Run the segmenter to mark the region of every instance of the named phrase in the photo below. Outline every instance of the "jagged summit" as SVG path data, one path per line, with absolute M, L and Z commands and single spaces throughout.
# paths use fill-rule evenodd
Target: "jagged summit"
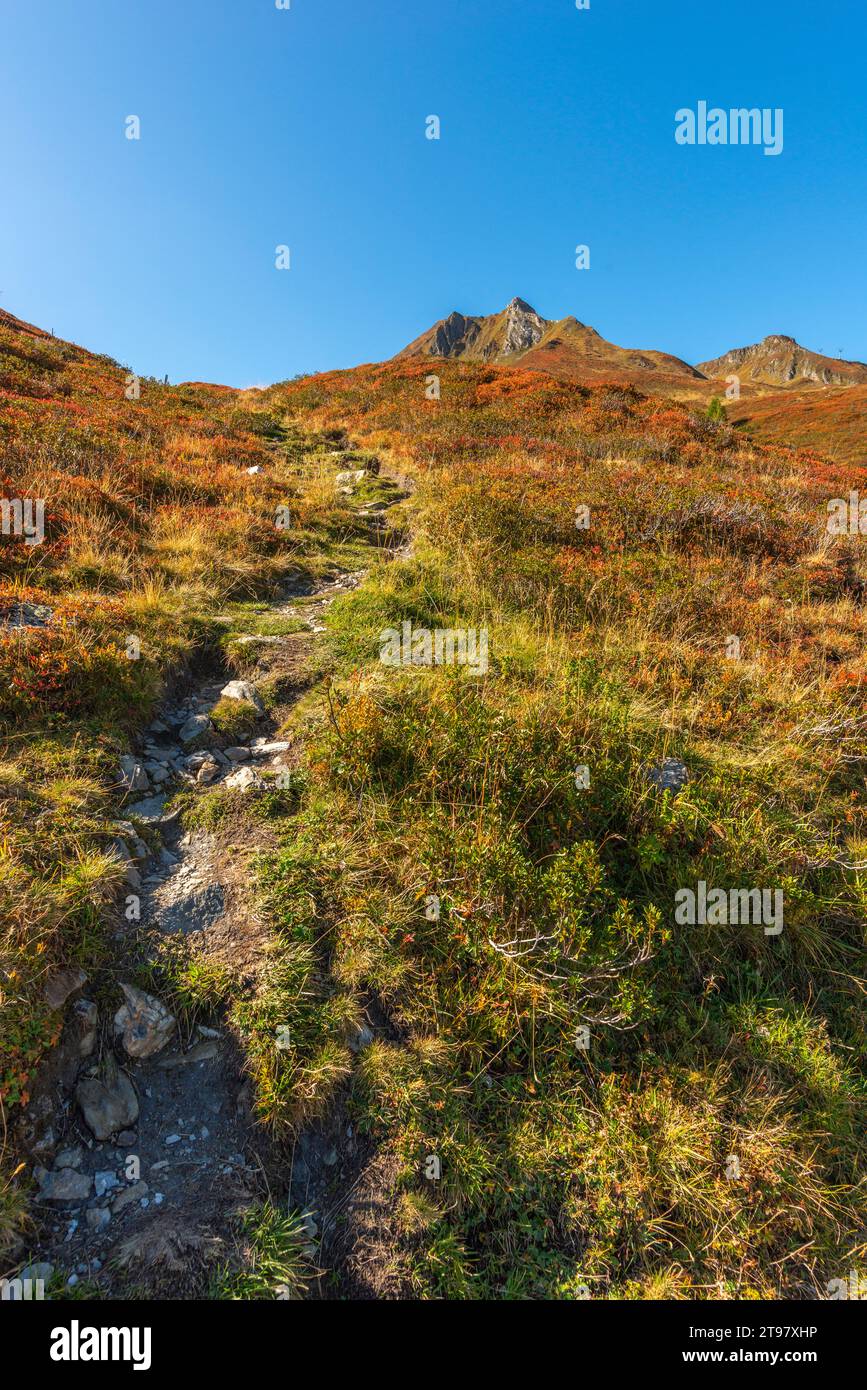
M 627 379 L 642 383 L 674 386 L 702 377 L 700 373 L 679 358 L 653 350 L 622 349 L 570 315 L 555 321 L 544 318 L 525 299 L 515 296 L 501 312 L 489 315 L 466 315 L 455 309 L 396 356 L 402 358 L 422 356 L 520 366 L 575 380 Z

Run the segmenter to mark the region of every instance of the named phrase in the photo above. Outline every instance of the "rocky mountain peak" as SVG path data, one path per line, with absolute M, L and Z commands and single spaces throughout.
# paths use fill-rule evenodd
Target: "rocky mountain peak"
M 537 344 L 548 326 L 548 321 L 542 318 L 527 302 L 515 296 L 506 309 L 506 321 L 500 351 L 506 354 L 525 351 Z

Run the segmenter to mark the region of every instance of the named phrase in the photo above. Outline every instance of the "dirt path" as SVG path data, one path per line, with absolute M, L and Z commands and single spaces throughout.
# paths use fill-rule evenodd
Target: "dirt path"
M 218 831 L 183 828 L 179 814 L 165 808 L 174 793 L 185 786 L 197 793 L 223 786 L 243 791 L 264 785 L 263 775 L 290 769 L 298 757 L 292 742 L 275 734 L 308 683 L 311 648 L 331 604 L 363 583 L 367 570 L 339 573 L 307 590 L 302 583 L 288 589 L 272 604 L 272 613 L 303 621 L 311 633 L 257 640 L 258 662 L 237 691 L 257 702 L 256 679 L 287 668 L 296 676 L 294 694 L 270 717 L 259 709 L 255 735 L 228 748 L 208 730 L 208 713 L 229 687 L 227 674 L 205 679 L 180 702 L 162 707 L 127 762 L 132 789 L 117 827 L 116 851 L 126 864 L 127 914 L 134 918 L 116 932 L 117 962 L 110 970 L 128 999 L 122 1034 L 108 1012 L 78 994 L 41 1097 L 53 1106 L 53 1141 L 33 1170 L 40 1190 L 34 1205 L 43 1223 L 34 1260 L 62 1274 L 70 1288 L 84 1283 L 94 1297 L 181 1296 L 204 1292 L 207 1268 L 229 1251 L 238 1213 L 267 1194 L 268 1145 L 251 1114 L 252 1095 L 238 1044 L 229 1028 L 195 1025 L 185 1032 L 159 999 L 130 984 L 126 944 L 142 927 L 169 937 L 193 937 L 208 958 L 228 964 L 237 980 L 252 987 L 269 938 L 249 891 L 248 860 L 261 845 L 230 846 Z M 336 1202 L 329 1189 L 361 1156 L 339 1122 L 336 1146 L 322 1128 L 301 1143 L 285 1185 L 295 1205 L 326 1211 L 324 1237 Z M 401 497 L 388 504 L 356 510 L 369 526 L 370 545 L 382 549 L 383 511 Z

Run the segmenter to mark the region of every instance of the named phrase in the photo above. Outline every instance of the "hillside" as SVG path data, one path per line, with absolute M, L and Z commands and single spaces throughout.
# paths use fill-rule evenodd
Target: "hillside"
M 557 377 L 589 383 L 614 379 L 642 384 L 648 389 L 676 388 L 701 380 L 702 374 L 678 358 L 664 352 L 620 348 L 571 316 L 555 321 L 543 319 L 528 303 L 516 297 L 501 313 L 483 316 L 466 316 L 456 311 L 427 330 L 397 355 L 396 361 L 419 356 L 504 365 L 519 365 L 525 369 L 543 371 Z
M 559 379 L 527 364 L 552 331 L 520 304 L 510 317 L 451 325 L 437 401 L 426 396 L 433 340 L 393 361 L 244 391 L 143 380 L 130 401 L 126 368 L 74 346 L 0 323 L 0 444 L 4 497 L 45 501 L 45 541 L 5 534 L 0 543 L 0 813 L 3 819 L 0 1082 L 5 1124 L 0 1176 L 0 1244 L 8 1270 L 47 1260 L 55 1292 L 84 1298 L 817 1299 L 863 1246 L 864 978 L 864 602 L 867 568 L 857 536 L 827 534 L 827 502 L 867 487 L 867 470 L 778 442 L 763 444 L 697 410 L 635 387 Z M 704 890 L 781 895 L 778 918 L 682 918 L 678 900 Z M 593 332 L 576 325 L 575 353 L 593 359 Z M 108 1095 L 115 1109 L 97 1134 L 93 1102 Z M 125 1175 L 125 1153 L 145 1159 L 134 1192 Z
M 747 396 L 729 407 L 729 421 L 762 442 L 800 446 L 841 463 L 863 468 L 867 462 L 867 385 L 779 391 Z

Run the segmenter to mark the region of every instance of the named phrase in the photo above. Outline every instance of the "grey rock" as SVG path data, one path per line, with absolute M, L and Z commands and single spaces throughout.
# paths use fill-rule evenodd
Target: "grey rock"
M 15 603 L 11 608 L 0 620 L 0 625 L 15 629 L 26 628 L 39 628 L 47 626 L 52 621 L 54 610 L 46 605 L 29 602 Z
M 208 1040 L 194 1045 L 188 1052 L 171 1054 L 161 1058 L 157 1065 L 163 1069 L 171 1069 L 212 1059 L 218 1054 L 218 1046 L 216 1041 Z
M 117 835 L 111 842 L 106 852 L 112 858 L 122 863 L 128 862 L 132 857 L 128 846 L 125 840 L 121 837 Z M 134 835 L 134 830 L 130 826 L 130 833 Z
M 87 1124 L 98 1140 L 107 1140 L 114 1133 L 129 1126 L 137 1120 L 139 1112 L 138 1100 L 131 1082 L 112 1057 L 107 1056 L 101 1076 L 83 1079 L 76 1088 L 76 1098 Z
M 251 755 L 256 758 L 274 756 L 288 752 L 292 746 L 291 742 L 287 741 L 276 741 L 256 740 L 251 746 Z
M 128 1148 L 132 1146 L 136 1143 L 136 1133 L 132 1130 L 124 1130 L 117 1134 L 115 1143 L 121 1148 Z
M 77 966 L 57 971 L 51 975 L 44 989 L 44 996 L 49 1008 L 56 1010 L 62 1008 L 69 996 L 84 985 L 88 978 L 86 972 Z
M 195 887 L 184 895 L 175 898 L 159 910 L 159 925 L 161 930 L 168 932 L 181 932 L 185 934 L 206 930 L 225 914 L 226 898 L 224 886 L 218 883 L 210 883 L 203 887 Z
M 179 736 L 182 743 L 189 743 L 211 731 L 212 727 L 210 719 L 204 714 L 195 714 L 185 721 L 180 730 Z
M 160 821 L 165 814 L 166 795 L 159 795 L 138 802 L 128 808 L 130 813 L 147 824 Z
M 91 1194 L 92 1182 L 90 1177 L 71 1168 L 65 1168 L 51 1172 L 39 1168 L 36 1174 L 41 1200 L 53 1202 L 80 1202 L 86 1200 Z
M 244 680 L 231 680 L 220 692 L 221 698 L 231 699 L 244 702 L 253 706 L 260 716 L 265 714 L 265 708 L 260 696 L 252 684 Z
M 120 758 L 120 781 L 127 792 L 141 792 L 149 790 L 150 784 L 147 774 L 136 758 L 130 755 L 126 755 Z
M 116 1215 L 123 1211 L 127 1206 L 148 1196 L 150 1190 L 148 1184 L 140 1179 L 120 1193 L 113 1201 L 111 1211 Z
M 689 779 L 689 773 L 686 764 L 681 760 L 675 757 L 668 757 L 647 772 L 647 778 L 658 790 L 670 790 L 676 793 L 680 791 Z
M 172 756 L 180 750 L 175 747 L 167 749 L 158 747 L 154 745 L 146 745 L 145 750 L 145 754 L 150 761 L 161 766 L 169 763 Z
M 86 1212 L 85 1217 L 86 1223 L 90 1230 L 98 1232 L 106 1229 L 110 1223 L 111 1219 L 111 1212 L 106 1208 L 92 1208 Z
M 129 1055 L 139 1058 L 150 1057 L 163 1048 L 176 1027 L 175 1019 L 159 1000 L 129 984 L 121 982 L 121 988 L 127 1001 L 115 1014 L 115 1030 L 123 1035 L 124 1047 Z
M 223 784 L 228 789 L 246 792 L 262 785 L 261 780 L 250 766 L 242 766 L 227 776 Z
M 89 1000 L 81 999 L 75 1002 L 72 1009 L 70 1026 L 76 1038 L 79 1057 L 84 1058 L 89 1057 L 93 1052 L 96 1044 L 97 1034 L 98 1012 L 96 1004 Z
M 65 1168 L 74 1169 L 80 1168 L 83 1156 L 83 1151 L 81 1146 L 68 1146 L 58 1151 L 54 1161 L 54 1166 L 56 1170 Z
M 40 1133 L 33 1141 L 30 1146 L 32 1157 L 37 1158 L 49 1158 L 54 1152 L 57 1142 L 57 1138 L 54 1129 L 50 1124 L 46 1124 Z
M 94 1176 L 94 1189 L 96 1197 L 99 1198 L 105 1195 L 114 1188 L 120 1186 L 119 1181 L 114 1171 L 109 1170 L 105 1171 L 96 1172 Z
M 237 763 L 246 762 L 251 756 L 250 749 L 243 746 L 233 746 L 225 750 L 225 755 L 228 760 L 233 763 Z

